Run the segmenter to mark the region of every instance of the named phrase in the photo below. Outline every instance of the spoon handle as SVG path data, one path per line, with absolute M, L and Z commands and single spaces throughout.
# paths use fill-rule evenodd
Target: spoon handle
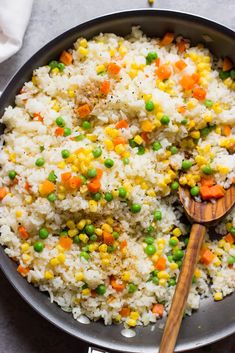
M 170 310 L 164 330 L 159 351 L 159 353 L 173 353 L 175 345 L 178 335 L 185 307 L 190 289 L 195 268 L 198 258 L 201 247 L 205 237 L 206 231 L 206 227 L 200 224 L 193 224 L 190 235 L 189 240 L 182 267 L 177 283 Z

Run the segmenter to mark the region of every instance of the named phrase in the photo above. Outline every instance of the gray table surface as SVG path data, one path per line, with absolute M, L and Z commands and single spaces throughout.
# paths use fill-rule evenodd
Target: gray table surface
M 149 7 L 147 0 L 118 0 L 114 1 L 108 0 L 87 0 L 83 1 L 75 0 L 34 0 L 32 15 L 29 23 L 21 50 L 11 58 L 0 65 L 0 91 L 3 90 L 10 78 L 26 60 L 48 41 L 70 28 L 93 17 L 115 11 L 128 9 Z M 15 291 L 0 272 L 0 353 L 53 353 L 76 352 L 83 353 L 87 352 L 88 345 L 60 331 L 32 310 L 21 298 Z M 235 28 L 235 0 L 195 0 L 191 1 L 185 0 L 156 0 L 153 7 L 160 8 L 179 10 L 198 14 L 220 22 L 232 28 Z M 212 352 L 215 353 L 235 353 L 235 334 L 217 343 L 191 352 L 196 353 Z

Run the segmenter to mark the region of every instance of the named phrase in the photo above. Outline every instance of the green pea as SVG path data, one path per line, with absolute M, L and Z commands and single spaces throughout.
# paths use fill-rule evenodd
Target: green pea
M 200 131 L 200 135 L 203 137 L 204 137 L 208 136 L 211 130 L 210 128 L 206 127 L 204 129 L 203 127 Z
M 114 164 L 114 161 L 112 159 L 108 158 L 106 159 L 105 159 L 104 163 L 105 167 L 110 168 L 112 168 Z
M 82 183 L 83 185 L 87 183 L 87 179 L 84 175 L 80 175 L 81 180 L 82 178 Z
M 154 210 L 153 218 L 155 221 L 159 221 L 162 220 L 162 212 L 158 210 L 156 210 L 155 212 Z
M 178 264 L 178 268 L 181 268 L 182 264 L 182 262 L 183 261 L 179 260 L 177 261 L 176 262 L 177 266 Z
M 150 112 L 151 111 L 155 110 L 154 109 L 154 103 L 150 100 L 151 101 L 147 101 L 145 105 L 145 109 Z
M 205 165 L 207 166 L 202 167 L 202 169 L 201 169 L 204 174 L 209 175 L 213 174 L 213 170 L 210 165 Z
M 135 293 L 137 290 L 137 286 L 135 284 L 131 283 L 129 283 L 128 286 L 128 293 L 131 294 Z
M 189 242 L 189 238 L 185 238 L 184 241 L 185 246 L 187 247 L 187 246 Z
M 116 241 L 119 237 L 120 235 L 118 232 L 114 231 L 112 234 L 112 235 Z
M 77 244 L 81 243 L 80 242 L 80 240 L 79 235 L 77 235 L 72 238 L 74 243 Z
M 68 232 L 66 230 L 62 230 L 64 231 L 61 231 L 59 235 L 62 237 L 64 236 L 64 237 L 68 236 Z
M 108 192 L 107 191 L 104 195 L 104 197 L 107 202 L 111 202 L 113 200 L 113 196 L 112 193 Z
M 167 258 L 170 263 L 173 262 L 173 256 L 172 255 L 168 255 Z
M 50 68 L 51 69 L 57 68 L 58 64 L 59 64 L 58 61 L 54 60 L 53 60 L 49 62 L 48 65 Z
M 137 203 L 133 203 L 135 204 L 132 204 L 130 208 L 131 208 L 131 212 L 133 213 L 137 213 L 141 211 L 141 205 Z
M 230 77 L 230 75 L 229 71 L 220 71 L 219 76 L 222 80 L 224 80 Z
M 122 198 L 126 198 L 127 194 L 127 192 L 125 188 L 124 187 L 120 187 L 118 190 L 119 194 L 119 197 Z
M 231 227 L 230 229 L 230 233 L 234 236 L 235 236 L 235 227 Z
M 178 148 L 174 146 L 171 146 L 170 151 L 172 155 L 174 155 L 178 153 Z
M 94 157 L 95 158 L 99 158 L 102 154 L 102 149 L 99 147 L 98 147 L 92 151 L 92 153 Z
M 85 136 L 82 134 L 79 135 L 74 137 L 75 141 L 81 141 L 85 139 Z
M 228 265 L 233 265 L 235 262 L 235 256 L 230 256 L 232 257 L 229 257 L 228 261 Z
M 48 201 L 53 202 L 55 202 L 57 198 L 55 193 L 50 193 L 47 197 Z
M 90 237 L 90 241 L 95 242 L 97 239 L 97 235 L 96 234 L 92 234 Z
M 114 252 L 116 249 L 117 248 L 113 245 L 109 245 L 107 249 L 107 252 L 110 253 Z
M 148 64 L 148 65 L 152 63 L 153 61 L 157 59 L 158 56 L 156 52 L 149 52 L 146 57 L 146 64 Z
M 191 161 L 187 160 L 183 160 L 182 163 L 181 168 L 184 172 L 185 171 L 189 170 L 192 166 L 193 163 Z
M 35 161 L 35 165 L 39 167 L 43 166 L 45 164 L 45 160 L 43 158 L 39 158 Z
M 70 154 L 69 150 L 65 149 L 61 151 L 61 155 L 63 159 L 67 159 L 70 155 Z
M 178 189 L 179 187 L 179 183 L 176 181 L 175 181 L 171 183 L 171 189 L 174 191 Z
M 158 277 L 154 277 L 153 276 L 152 281 L 155 285 L 158 285 L 159 284 L 159 280 Z
M 70 128 L 66 127 L 64 129 L 64 135 L 65 137 L 71 135 L 72 132 Z
M 182 259 L 184 255 L 184 252 L 180 249 L 178 249 L 173 252 L 173 257 L 174 261 L 177 261 Z
M 173 247 L 177 246 L 178 242 L 178 239 L 172 238 L 169 240 L 169 244 L 172 248 Z
M 211 108 L 213 106 L 213 102 L 211 100 L 207 99 L 204 101 L 204 105 L 208 108 Z
M 63 72 L 65 68 L 65 65 L 62 63 L 58 63 L 57 67 L 61 73 L 62 72 Z
M 128 157 L 124 157 L 122 160 L 124 165 L 128 165 L 129 163 L 129 158 Z
M 42 144 L 40 147 L 40 152 L 42 152 L 46 149 L 45 148 Z
M 100 200 L 102 196 L 101 193 L 98 192 L 94 194 L 93 193 L 92 197 L 95 201 L 99 201 Z
M 39 237 L 42 239 L 46 239 L 48 237 L 49 233 L 47 229 L 45 228 L 41 228 L 39 231 Z
M 234 81 L 235 77 L 235 69 L 234 69 L 230 71 L 230 76 Z
M 49 174 L 47 179 L 52 182 L 55 183 L 57 178 L 57 177 L 54 172 L 55 171 L 51 171 Z
M 91 128 L 91 123 L 88 121 L 83 121 L 82 126 L 83 129 L 87 130 Z
M 193 276 L 192 281 L 193 284 L 196 283 L 197 280 L 195 276 Z
M 154 231 L 154 227 L 153 226 L 149 226 L 147 229 L 147 233 L 150 234 Z
M 152 147 L 153 151 L 157 151 L 161 149 L 162 147 L 161 143 L 159 141 L 155 141 L 152 145 Z
M 17 174 L 16 171 L 12 170 L 10 172 L 9 170 L 8 177 L 12 180 L 14 180 Z
M 136 142 L 135 142 L 133 138 L 129 140 L 129 144 L 131 148 L 134 148 L 138 146 Z
M 90 178 L 95 178 L 97 175 L 97 170 L 94 168 L 90 169 L 89 169 L 87 173 L 87 176 Z
M 89 246 L 87 245 L 82 247 L 82 251 L 85 252 L 89 253 Z
M 153 244 L 155 239 L 153 237 L 149 236 L 147 237 L 145 237 L 144 242 L 151 245 L 152 244 Z
M 168 125 L 170 123 L 170 119 L 167 115 L 163 115 L 161 119 L 160 120 L 161 124 L 164 125 Z
M 94 225 L 90 224 L 88 225 L 86 225 L 85 228 L 85 232 L 87 235 L 91 235 L 94 234 L 95 230 L 95 229 Z
M 181 122 L 182 125 L 187 125 L 188 121 L 187 119 L 183 119 Z
M 34 245 L 34 250 L 37 252 L 42 252 L 44 248 L 44 244 L 43 243 L 38 241 L 39 242 L 35 242 Z
M 200 191 L 200 188 L 197 186 L 193 186 L 190 190 L 190 194 L 193 196 L 198 196 Z
M 156 247 L 154 245 L 150 244 L 146 246 L 144 250 L 147 255 L 150 256 L 154 255 L 156 251 Z
M 64 127 L 65 126 L 65 122 L 63 118 L 61 116 L 57 118 L 56 117 L 56 121 L 55 119 L 57 125 L 60 127 Z
M 80 257 L 83 258 L 88 261 L 90 257 L 90 256 L 87 252 L 83 251 L 80 253 Z
M 150 276 L 156 277 L 158 273 L 158 270 L 153 270 L 150 274 L 152 275 Z
M 139 147 L 138 145 L 138 150 L 137 154 L 139 155 L 143 155 L 145 153 L 145 149 L 144 146 L 140 145 Z
M 106 293 L 106 289 L 105 285 L 101 284 L 96 288 L 96 293 L 100 295 L 104 295 Z
M 175 286 L 176 284 L 176 280 L 172 278 L 172 279 L 169 280 L 168 283 L 169 286 Z

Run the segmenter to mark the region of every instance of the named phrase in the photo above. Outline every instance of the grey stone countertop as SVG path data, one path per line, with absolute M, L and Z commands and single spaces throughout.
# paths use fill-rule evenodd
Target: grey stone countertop
M 26 60 L 30 58 L 36 51 L 51 39 L 68 29 L 84 21 L 96 16 L 115 11 L 128 9 L 149 7 L 147 0 L 119 0 L 115 1 L 107 0 L 87 0 L 83 1 L 75 0 L 34 0 L 32 14 L 29 25 L 27 29 L 22 48 L 17 54 L 0 65 L 0 91 L 3 90 L 10 78 Z M 83 353 L 87 352 L 88 345 L 67 334 L 62 332 L 37 314 L 33 309 L 26 304 L 0 272 L 0 353 L 53 353 L 76 352 Z M 194 13 L 207 17 L 231 27 L 235 28 L 235 0 L 195 0 L 191 1 L 185 0 L 156 0 L 153 7 L 178 10 Z M 235 334 L 221 341 L 203 348 L 191 351 L 193 353 L 230 353 L 235 352 Z

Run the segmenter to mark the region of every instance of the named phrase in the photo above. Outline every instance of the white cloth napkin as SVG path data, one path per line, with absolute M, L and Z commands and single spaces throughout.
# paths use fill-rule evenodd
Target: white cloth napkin
M 31 13 L 33 0 L 0 0 L 0 63 L 2 62 L 14 54 L 21 48 L 24 35 Z

